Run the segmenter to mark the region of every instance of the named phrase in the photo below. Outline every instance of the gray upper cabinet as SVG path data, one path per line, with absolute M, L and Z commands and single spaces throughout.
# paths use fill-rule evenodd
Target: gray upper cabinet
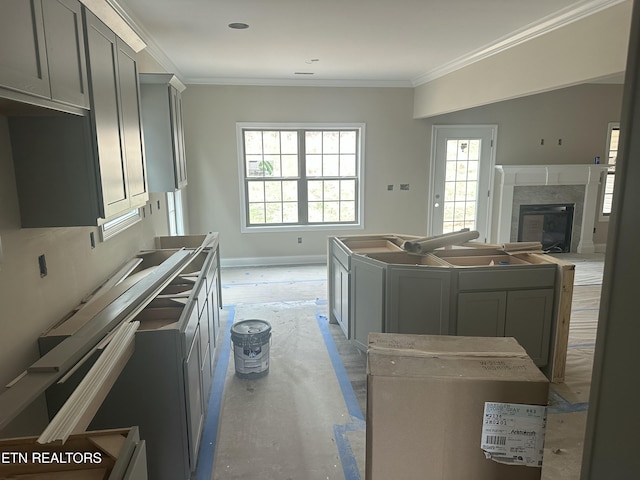
M 76 107 L 89 108 L 86 65 L 83 38 L 84 38 L 80 3 L 76 0 L 4 0 L 0 5 L 0 87 Z
M 50 98 L 50 90 L 44 34 L 44 25 L 41 0 L 4 0 L 0 5 L 0 85 L 23 92 L 44 97 Z
M 144 205 L 148 199 L 146 169 L 143 145 L 136 60 L 134 52 L 88 10 L 83 9 L 84 52 L 87 57 L 90 111 L 80 110 L 78 114 L 60 113 L 53 115 L 26 115 L 19 113 L 8 116 L 11 145 L 14 162 L 22 227 L 48 227 L 95 226 L 103 219 L 113 218 Z M 51 9 L 64 18 L 66 10 L 59 5 L 66 5 L 67 1 L 49 0 L 45 12 Z
M 85 9 L 86 40 L 89 64 L 89 79 L 92 107 L 91 112 L 92 124 L 99 167 L 104 213 L 104 219 L 145 204 L 148 197 L 146 184 L 138 90 L 139 90 L 134 52 L 94 15 Z
M 43 13 L 47 56 L 52 100 L 84 108 L 89 108 L 89 98 L 87 81 L 86 58 L 83 40 L 84 36 L 82 18 L 82 6 L 77 0 L 45 0 L 43 4 Z
M 170 192 L 185 187 L 187 183 L 187 176 L 183 126 L 182 103 L 182 93 L 186 88 L 174 74 L 140 74 L 142 120 L 144 131 L 145 149 L 148 172 L 149 191 L 160 192 Z

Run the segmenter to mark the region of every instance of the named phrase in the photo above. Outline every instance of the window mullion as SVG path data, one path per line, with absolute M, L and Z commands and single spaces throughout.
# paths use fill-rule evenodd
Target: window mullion
M 298 163 L 299 167 L 298 194 L 298 205 L 299 223 L 304 224 L 308 224 L 308 194 L 306 170 L 306 143 L 305 130 L 298 130 Z

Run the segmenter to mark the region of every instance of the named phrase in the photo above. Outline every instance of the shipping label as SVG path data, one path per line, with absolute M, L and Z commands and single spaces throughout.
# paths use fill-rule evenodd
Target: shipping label
M 543 458 L 544 438 L 546 426 L 547 406 L 492 402 L 485 402 L 481 443 L 481 447 L 487 458 L 500 463 L 524 465 L 535 467 L 541 467 Z

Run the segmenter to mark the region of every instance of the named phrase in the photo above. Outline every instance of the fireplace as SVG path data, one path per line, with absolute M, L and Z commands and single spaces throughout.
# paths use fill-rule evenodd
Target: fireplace
M 607 165 L 579 164 L 571 165 L 496 165 L 494 200 L 492 217 L 493 219 L 491 237 L 494 243 L 504 243 L 517 241 L 519 226 L 519 209 L 521 205 L 548 204 L 574 204 L 570 252 L 591 253 L 595 251 L 593 240 L 593 231 L 596 219 L 599 187 L 602 174 L 606 171 Z
M 571 244 L 575 204 L 537 204 L 533 205 L 520 205 L 517 241 L 540 242 L 544 251 L 551 253 L 565 253 L 571 251 Z

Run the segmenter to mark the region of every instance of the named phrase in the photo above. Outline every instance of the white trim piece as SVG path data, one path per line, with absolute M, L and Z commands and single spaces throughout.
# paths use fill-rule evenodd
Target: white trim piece
M 582 224 L 580 228 L 580 241 L 577 247 L 577 253 L 593 253 L 595 249 L 593 242 L 593 230 L 595 223 L 600 177 L 602 171 L 607 169 L 607 165 L 575 164 L 577 165 L 528 165 L 524 166 L 512 165 L 499 165 L 495 167 L 497 181 L 496 190 L 498 196 L 497 233 L 497 239 L 495 243 L 506 243 L 510 242 L 514 189 L 517 186 L 574 185 L 585 185 L 585 192 Z
M 134 337 L 140 322 L 124 322 L 117 327 L 109 343 L 97 360 L 37 440 L 41 445 L 57 441 L 64 443 L 71 434 L 84 432 L 122 370 L 133 353 L 134 347 Z
M 411 82 L 414 87 L 427 83 L 460 69 L 517 46 L 575 22 L 628 0 L 585 0 L 577 5 L 573 5 L 554 13 L 505 36 L 497 41 L 439 67 L 416 78 Z
M 221 267 L 239 267 L 260 266 L 303 265 L 326 264 L 327 260 L 326 255 L 308 255 L 306 256 L 288 256 L 266 257 L 251 257 L 229 258 L 221 258 Z

